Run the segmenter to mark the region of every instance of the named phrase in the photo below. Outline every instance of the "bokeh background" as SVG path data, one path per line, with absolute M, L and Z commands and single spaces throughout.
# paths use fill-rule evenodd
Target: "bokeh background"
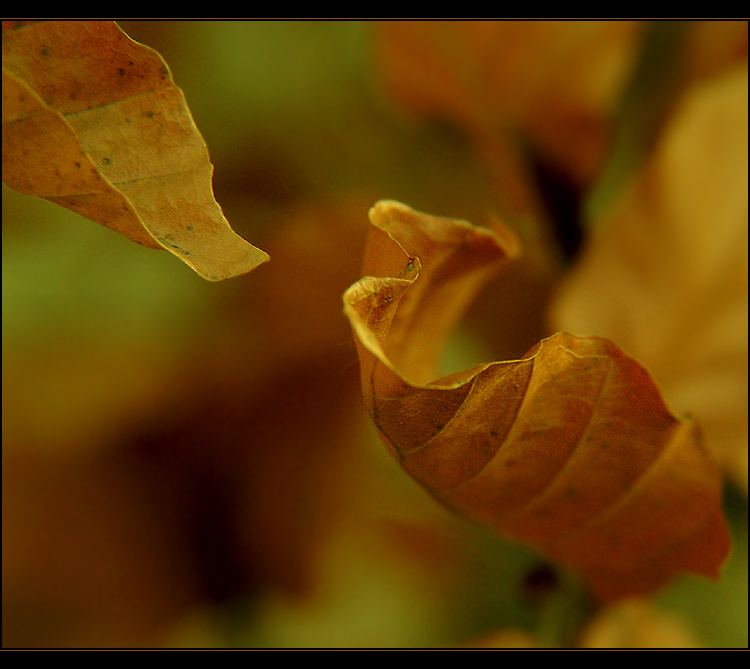
M 3 188 L 3 647 L 522 647 L 563 643 L 566 625 L 585 611 L 564 587 L 558 570 L 530 551 L 450 516 L 403 474 L 378 443 L 361 407 L 356 353 L 340 296 L 358 278 L 370 205 L 393 198 L 423 211 L 489 225 L 498 217 L 515 230 L 527 253 L 484 291 L 446 354 L 446 371 L 493 359 L 517 358 L 550 331 L 556 291 L 582 262 L 592 229 L 668 129 L 671 115 L 692 87 L 747 64 L 747 22 L 555 22 L 121 21 L 126 33 L 160 52 L 183 91 L 215 165 L 215 195 L 236 232 L 271 255 L 271 261 L 248 275 L 218 284 L 206 283 L 170 254 L 143 248 L 58 206 Z M 603 612 L 575 642 L 587 646 L 747 646 L 747 254 L 729 290 L 746 322 L 732 329 L 727 363 L 735 375 L 725 382 L 737 404 L 727 422 L 733 444 L 722 461 L 734 550 L 720 584 L 684 577 L 656 596 Z M 747 181 L 736 205 L 747 238 Z

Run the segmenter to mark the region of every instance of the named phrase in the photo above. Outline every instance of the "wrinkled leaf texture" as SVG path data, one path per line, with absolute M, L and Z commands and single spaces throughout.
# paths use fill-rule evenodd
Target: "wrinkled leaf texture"
M 729 536 L 721 508 L 721 480 L 692 421 L 680 421 L 671 414 L 647 372 L 606 339 L 558 333 L 540 342 L 519 360 L 490 363 L 440 379 L 437 364 L 446 337 L 480 289 L 518 249 L 512 233 L 497 233 L 463 222 L 419 213 L 397 202 L 380 202 L 370 211 L 371 229 L 363 267 L 365 276 L 344 293 L 344 309 L 356 336 L 365 404 L 383 442 L 405 471 L 447 508 L 506 537 L 530 545 L 548 557 L 576 570 L 588 583 L 594 595 L 604 600 L 653 592 L 681 570 L 716 578 L 729 550 Z
M 149 248 L 164 248 L 180 258 L 205 279 L 216 281 L 246 273 L 269 259 L 267 254 L 234 233 L 215 199 L 212 184 L 213 169 L 204 140 L 195 126 L 182 91 L 175 85 L 166 63 L 156 51 L 129 38 L 113 21 L 72 21 L 3 21 L 2 45 L 3 49 L 3 183 L 22 193 L 42 197 L 99 223 Z

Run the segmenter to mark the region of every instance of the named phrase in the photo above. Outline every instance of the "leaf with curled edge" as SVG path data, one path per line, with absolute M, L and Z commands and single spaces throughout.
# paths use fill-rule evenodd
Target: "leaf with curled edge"
M 519 360 L 489 363 L 440 379 L 436 366 L 445 338 L 482 285 L 516 252 L 514 240 L 464 222 L 422 214 L 396 202 L 380 202 L 369 212 L 372 225 L 364 262 L 364 277 L 344 293 L 344 309 L 356 336 L 365 405 L 385 446 L 405 471 L 446 507 L 507 537 L 532 546 L 550 558 L 574 569 L 587 581 L 593 593 L 603 600 L 654 591 L 682 570 L 716 578 L 729 550 L 729 537 L 721 507 L 722 481 L 702 444 L 696 424 L 672 416 L 647 372 L 606 339 L 558 333 L 540 342 Z
M 207 280 L 217 281 L 243 274 L 267 261 L 269 256 L 234 233 L 214 197 L 212 183 L 213 169 L 204 140 L 195 125 L 181 90 L 175 84 L 165 62 L 156 51 L 129 38 L 114 21 L 68 21 L 3 21 L 2 44 L 3 53 L 2 132 L 3 183 L 22 193 L 42 197 L 114 230 L 142 245 L 169 250 Z

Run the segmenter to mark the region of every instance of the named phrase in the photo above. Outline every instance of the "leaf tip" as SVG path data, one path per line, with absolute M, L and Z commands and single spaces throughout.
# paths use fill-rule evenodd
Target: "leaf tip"
M 242 247 L 245 254 L 233 261 L 221 264 L 192 262 L 187 258 L 182 258 L 191 268 L 203 278 L 212 282 L 218 282 L 242 276 L 256 269 L 271 260 L 269 254 L 244 240 Z

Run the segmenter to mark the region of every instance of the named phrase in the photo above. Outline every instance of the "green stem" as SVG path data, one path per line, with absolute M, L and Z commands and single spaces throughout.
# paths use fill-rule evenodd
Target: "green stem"
M 542 648 L 576 648 L 578 640 L 583 629 L 593 616 L 597 608 L 596 603 L 584 583 L 575 575 L 561 569 L 558 571 L 559 582 L 555 592 L 551 594 L 541 609 L 536 630 L 536 636 Z

